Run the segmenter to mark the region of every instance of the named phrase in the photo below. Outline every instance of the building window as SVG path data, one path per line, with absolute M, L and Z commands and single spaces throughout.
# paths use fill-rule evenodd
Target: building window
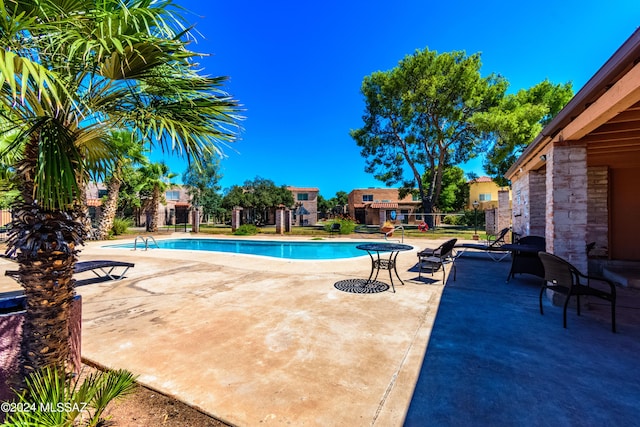
M 170 191 L 166 191 L 166 199 L 169 200 L 179 200 L 180 193 L 179 190 L 168 190 Z
M 418 194 L 413 194 L 412 197 L 412 201 L 421 201 L 420 195 Z
M 98 198 L 101 198 L 108 195 L 108 190 L 104 189 L 99 189 L 98 192 Z
M 366 194 L 362 196 L 362 201 L 365 202 L 373 202 L 373 195 L 371 194 Z
M 297 196 L 297 200 L 300 201 L 305 201 L 309 200 L 308 193 L 298 193 Z
M 479 194 L 479 201 L 482 202 L 491 201 L 491 193 L 486 193 L 482 194 Z

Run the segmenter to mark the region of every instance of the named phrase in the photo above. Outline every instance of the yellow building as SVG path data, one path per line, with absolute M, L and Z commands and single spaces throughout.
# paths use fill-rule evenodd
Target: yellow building
M 498 192 L 501 188 L 488 176 L 483 176 L 469 181 L 469 198 L 467 206 L 468 209 L 473 209 L 473 201 L 479 201 L 479 210 L 484 210 L 494 208 L 496 208 L 498 204 Z M 511 200 L 511 191 L 509 194 L 509 200 Z

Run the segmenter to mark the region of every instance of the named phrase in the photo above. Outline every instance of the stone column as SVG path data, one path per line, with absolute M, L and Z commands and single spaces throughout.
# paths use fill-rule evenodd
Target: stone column
M 546 175 L 544 170 L 540 172 L 536 171 L 531 171 L 529 174 L 529 205 L 530 235 L 541 236 L 545 237 L 546 223 L 546 212 L 545 208 L 547 200 L 548 189 L 546 181 Z
M 529 213 L 529 174 L 524 174 L 520 173 L 512 182 L 513 192 L 512 226 L 512 231 L 521 236 L 525 236 L 530 234 Z
M 289 209 L 285 209 L 284 212 L 284 231 L 287 232 L 291 232 L 292 228 L 292 211 Z
M 485 218 L 485 232 L 489 235 L 494 235 L 499 232 L 497 214 L 497 208 L 492 208 L 484 210 Z
M 277 208 L 275 212 L 275 220 L 276 234 L 278 234 L 283 235 L 285 230 L 285 212 L 284 208 Z
M 240 207 L 235 207 L 232 211 L 232 216 L 231 220 L 232 232 L 236 231 L 241 224 L 241 218 L 242 208 Z
M 498 192 L 498 204 L 496 216 L 496 232 L 500 232 L 502 229 L 507 228 L 511 226 L 511 215 L 510 196 L 509 198 L 510 191 L 507 189 L 500 189 Z
M 587 163 L 586 144 L 555 144 L 547 155 L 546 185 L 547 189 L 546 206 L 546 247 L 547 251 L 567 260 L 582 272 L 587 273 L 586 239 L 587 221 Z
M 192 231 L 193 233 L 197 233 L 199 232 L 200 220 L 200 212 L 199 207 L 195 206 L 197 207 L 193 207 L 192 214 Z

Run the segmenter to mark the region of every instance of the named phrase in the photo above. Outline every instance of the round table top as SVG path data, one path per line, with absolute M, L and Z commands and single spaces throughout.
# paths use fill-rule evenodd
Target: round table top
M 363 244 L 356 246 L 357 249 L 369 251 L 382 252 L 407 251 L 414 249 L 409 245 L 394 243 L 369 243 L 367 244 Z

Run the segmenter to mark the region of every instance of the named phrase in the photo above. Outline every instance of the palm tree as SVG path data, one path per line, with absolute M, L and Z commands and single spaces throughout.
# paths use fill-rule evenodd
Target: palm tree
M 115 149 L 115 155 L 109 178 L 107 180 L 107 197 L 102 209 L 102 214 L 97 229 L 96 238 L 101 240 L 106 239 L 113 224 L 117 212 L 119 191 L 124 177 L 123 173 L 127 165 L 137 163 L 144 164 L 147 160 L 143 153 L 142 143 L 138 140 L 130 132 L 122 131 L 112 132 L 111 139 L 112 144 Z
M 126 129 L 151 145 L 176 152 L 195 162 L 205 153 L 218 151 L 220 146 L 235 139 L 238 126 L 239 104 L 221 89 L 226 78 L 200 76 L 192 59 L 197 55 L 186 48 L 190 34 L 178 8 L 171 1 L 131 0 L 0 0 L 1 19 L 0 24 L 0 114 L 10 126 L 3 127 L 1 132 L 19 132 L 14 141 L 0 156 L 18 152 L 21 159 L 14 165 L 20 183 L 21 201 L 13 208 L 16 214 L 9 240 L 9 252 L 18 258 L 20 281 L 27 299 L 21 355 L 22 378 L 35 369 L 48 365 L 65 366 L 68 357 L 69 309 L 74 293 L 73 269 L 84 237 L 82 199 L 83 189 L 92 172 L 103 174 L 109 163 L 112 150 L 109 134 L 113 129 Z
M 170 186 L 169 181 L 177 175 L 170 172 L 168 166 L 163 163 L 153 163 L 140 167 L 138 170 L 142 178 L 141 189 L 140 193 L 143 200 L 143 208 L 147 213 L 147 231 L 154 232 L 158 231 L 158 206 L 163 200 L 163 194 Z

